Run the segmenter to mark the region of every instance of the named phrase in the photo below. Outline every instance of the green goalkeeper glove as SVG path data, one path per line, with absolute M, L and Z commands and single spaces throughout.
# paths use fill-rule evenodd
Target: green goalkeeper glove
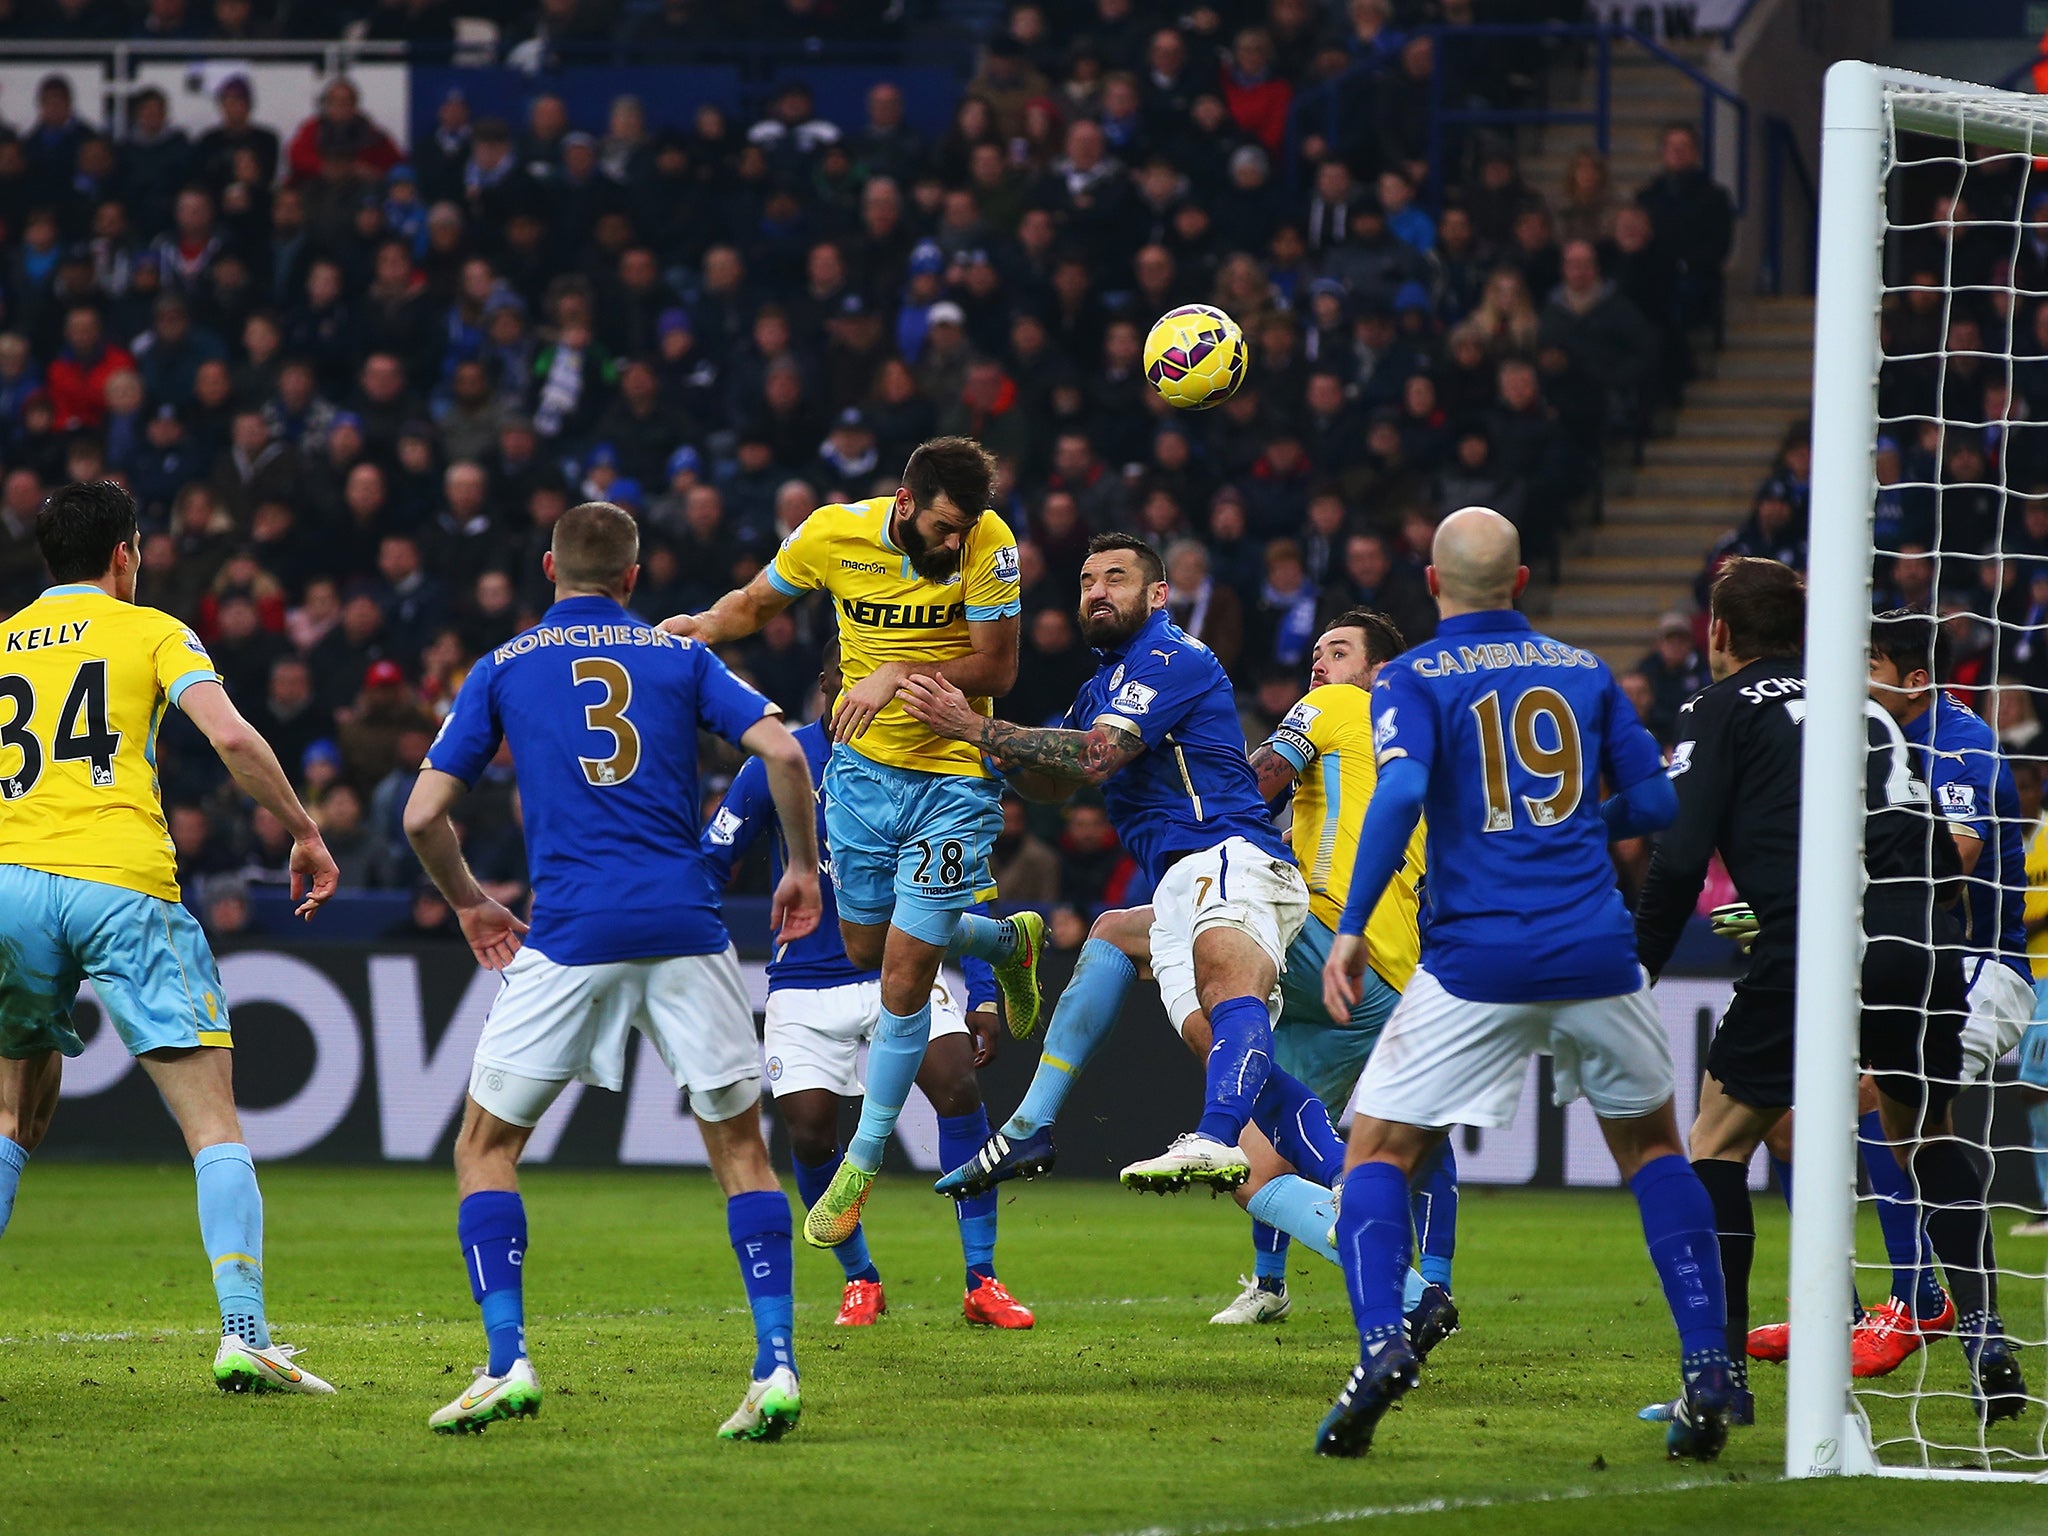
M 1710 911 L 1711 930 L 1718 936 L 1736 942 L 1745 954 L 1751 951 L 1759 930 L 1759 920 L 1747 902 L 1738 901 L 1716 907 Z

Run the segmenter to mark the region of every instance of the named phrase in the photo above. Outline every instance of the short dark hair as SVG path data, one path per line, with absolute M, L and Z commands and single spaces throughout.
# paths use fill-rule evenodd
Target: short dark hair
M 1378 665 L 1392 660 L 1406 649 L 1405 638 L 1396 623 L 1387 614 L 1369 607 L 1359 606 L 1345 610 L 1323 626 L 1322 634 L 1342 628 L 1357 628 L 1364 633 L 1369 662 Z
M 593 501 L 570 507 L 556 522 L 551 539 L 556 565 L 556 581 L 561 585 L 592 591 L 615 591 L 623 584 L 627 570 L 637 563 L 639 551 L 639 528 L 631 513 L 611 502 Z
M 36 520 L 36 538 L 54 580 L 59 584 L 99 580 L 107 571 L 119 546 L 134 543 L 137 533 L 136 507 L 131 494 L 116 481 L 102 480 L 70 483 L 51 494 L 43 503 Z
M 914 450 L 903 472 L 902 484 L 911 491 L 914 507 L 928 509 L 942 493 L 962 512 L 976 518 L 992 503 L 995 461 L 976 440 L 961 435 L 930 439 Z
M 1167 580 L 1160 554 L 1148 543 L 1132 535 L 1118 532 L 1108 532 L 1095 535 L 1090 540 L 1085 551 L 1088 556 L 1106 552 L 1127 551 L 1136 555 L 1145 580 L 1148 584 L 1156 584 Z
M 1869 645 L 1871 652 L 1886 659 L 1896 667 L 1902 679 L 1915 670 L 1926 670 L 1934 683 L 1939 684 L 1948 678 L 1950 665 L 1950 645 L 1945 627 L 1933 615 L 1906 609 L 1895 609 L 1878 613 L 1872 620 Z
M 1798 658 L 1803 652 L 1806 589 L 1802 578 L 1789 567 L 1773 560 L 1740 556 L 1725 564 L 1710 589 L 1710 612 L 1714 618 L 1729 625 L 1731 653 L 1746 660 L 1769 658 Z

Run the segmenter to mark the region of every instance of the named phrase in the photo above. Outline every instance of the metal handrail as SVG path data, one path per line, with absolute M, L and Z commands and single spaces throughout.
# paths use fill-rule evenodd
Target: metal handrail
M 124 76 L 133 61 L 152 58 L 194 59 L 221 62 L 320 59 L 327 75 L 360 60 L 425 65 L 481 59 L 498 65 L 511 47 L 502 41 L 490 46 L 461 40 L 429 43 L 349 38 L 249 41 L 122 39 L 0 39 L 0 59 L 105 57 Z M 671 43 L 611 38 L 549 44 L 549 54 L 571 65 L 639 64 L 733 64 L 763 72 L 776 67 L 841 63 L 859 65 L 912 62 L 923 59 L 964 68 L 971 62 L 972 48 L 955 39 L 903 39 L 882 43 L 844 38 L 818 44 L 795 38 Z
M 1807 216 L 1806 274 L 1811 288 L 1818 251 L 1819 205 L 1817 185 L 1789 122 L 1781 116 L 1769 115 L 1762 120 L 1765 156 L 1764 249 L 1760 278 L 1762 286 L 1772 297 L 1783 294 L 1785 283 L 1785 174 L 1788 168 L 1796 181 Z
M 1758 0 L 1743 0 L 1743 4 L 1735 16 L 1722 31 L 1722 46 L 1724 50 L 1732 51 L 1736 44 L 1738 34 L 1758 4 Z
M 1580 23 L 1576 24 L 1484 24 L 1460 27 L 1438 25 L 1417 30 L 1434 39 L 1436 59 L 1431 78 L 1431 112 L 1428 198 L 1439 203 L 1444 182 L 1444 129 L 1454 125 L 1591 125 L 1598 150 L 1606 155 L 1611 143 L 1612 93 L 1612 49 L 1615 42 L 1633 42 L 1659 63 L 1676 70 L 1701 92 L 1700 134 L 1703 161 L 1710 176 L 1717 167 L 1717 109 L 1724 104 L 1736 113 L 1735 213 L 1739 216 L 1747 209 L 1749 186 L 1749 107 L 1742 97 L 1687 63 L 1641 31 L 1624 25 Z M 1596 51 L 1596 87 L 1593 107 L 1562 109 L 1544 107 L 1506 109 L 1447 106 L 1443 94 L 1445 42 L 1454 39 L 1472 40 L 1515 38 L 1592 42 Z

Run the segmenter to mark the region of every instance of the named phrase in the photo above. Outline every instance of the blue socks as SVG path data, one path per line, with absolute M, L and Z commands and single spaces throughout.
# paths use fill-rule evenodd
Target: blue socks
M 1273 1066 L 1253 1103 L 1250 1119 L 1284 1157 L 1305 1177 L 1328 1188 L 1334 1188 L 1343 1174 L 1344 1146 L 1330 1121 L 1327 1109 L 1303 1083 Z
M 755 1380 L 765 1379 L 780 1365 L 796 1371 L 793 1349 L 793 1265 L 791 1249 L 792 1221 L 786 1194 L 779 1190 L 744 1192 L 730 1197 L 727 1206 L 728 1228 L 754 1320 L 757 1348 L 752 1374 Z
M 1645 1240 L 1678 1330 L 1684 1366 L 1726 1362 L 1728 1347 L 1726 1301 L 1713 1203 L 1694 1168 L 1682 1155 L 1670 1154 L 1645 1163 L 1628 1182 L 1639 1206 Z
M 193 1158 L 201 1236 L 210 1260 L 224 1334 L 237 1334 L 256 1349 L 270 1346 L 264 1302 L 262 1270 L 262 1202 L 250 1153 L 244 1144 L 230 1143 L 206 1147 Z
M 1792 1164 L 1789 1160 L 1780 1158 L 1774 1153 L 1767 1153 L 1769 1165 L 1787 1209 L 1790 1210 L 1792 1205 Z
M 501 1378 L 526 1351 L 523 1316 L 523 1262 L 527 1245 L 527 1223 L 521 1196 L 515 1191 L 489 1190 L 476 1192 L 462 1199 L 458 1211 L 458 1236 L 473 1297 L 481 1309 L 489 1353 L 486 1370 L 488 1375 Z
M 0 1135 L 0 1235 L 4 1235 L 10 1220 L 20 1179 L 30 1154 L 28 1150 L 9 1138 Z
M 1075 1078 L 1114 1030 L 1127 989 L 1137 978 L 1137 968 L 1130 958 L 1108 941 L 1091 938 L 1082 945 L 1072 976 L 1059 997 L 1047 1030 L 1036 1071 L 1022 1103 L 1002 1129 L 1006 1135 L 1019 1139 L 1053 1125 Z
M 861 1171 L 872 1174 L 880 1169 L 885 1148 L 922 1063 L 930 1030 L 930 1003 L 928 997 L 912 1016 L 897 1015 L 884 1006 L 870 1045 L 866 1073 L 866 1092 L 856 1133 L 845 1150 L 845 1158 Z
M 1256 1220 L 1306 1244 L 1323 1257 L 1336 1262 L 1337 1254 L 1329 1247 L 1328 1234 L 1335 1215 L 1329 1190 L 1291 1173 L 1270 1180 L 1250 1198 L 1246 1208 Z M 1277 1273 L 1284 1276 L 1285 1246 L 1277 1250 L 1281 1266 Z M 1260 1229 L 1255 1228 L 1255 1242 Z
M 1873 1110 L 1858 1119 L 1859 1144 L 1873 1193 L 1887 1254 L 1893 1265 L 1892 1295 L 1916 1317 L 1938 1315 L 1944 1308 L 1944 1299 L 1932 1265 L 1930 1248 L 1922 1233 L 1922 1209 L 1910 1176 L 1899 1164 L 1887 1142 L 1879 1115 Z
M 1420 1245 L 1419 1271 L 1424 1281 L 1450 1291 L 1458 1206 L 1457 1166 L 1451 1144 L 1447 1139 L 1426 1162 L 1411 1191 L 1411 1210 Z
M 1265 1289 L 1276 1292 L 1284 1290 L 1287 1258 L 1290 1242 L 1289 1235 L 1255 1218 L 1253 1227 L 1254 1249 L 1254 1277 Z
M 965 1267 L 967 1288 L 972 1290 L 981 1278 L 992 1276 L 997 1227 L 997 1195 L 992 1189 L 984 1194 L 954 1202 Z M 985 1107 L 978 1107 L 965 1115 L 937 1117 L 941 1167 L 948 1172 L 966 1163 L 989 1138 L 990 1130 Z
M 1244 996 L 1225 999 L 1209 1011 L 1213 1045 L 1207 1058 L 1205 1108 L 1198 1126 L 1198 1132 L 1227 1146 L 1235 1145 L 1252 1115 L 1253 1106 L 1272 1069 L 1272 1027 L 1266 999 Z
M 863 1226 L 857 1224 L 852 1235 L 831 1249 L 839 1260 L 847 1280 L 880 1281 L 879 1273 L 872 1261 Z M 827 1190 L 843 1159 L 843 1151 L 836 1150 L 824 1164 L 814 1166 L 793 1155 L 792 1160 L 800 1195 L 806 1207 L 815 1205 Z
M 1363 1356 L 1383 1342 L 1402 1336 L 1404 1283 L 1408 1272 L 1412 1233 L 1407 1181 L 1400 1169 L 1388 1163 L 1366 1162 L 1355 1167 L 1345 1178 L 1338 1227 L 1338 1250 Z
M 1014 923 L 1008 918 L 995 919 L 974 913 L 963 913 L 946 951 L 947 958 L 954 959 L 970 956 L 996 965 L 1010 959 L 1014 951 L 1016 935 Z

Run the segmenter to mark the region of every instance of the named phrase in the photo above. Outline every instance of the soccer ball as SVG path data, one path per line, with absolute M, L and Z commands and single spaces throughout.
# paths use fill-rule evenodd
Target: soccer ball
M 1192 304 L 1175 308 L 1159 318 L 1145 339 L 1144 360 L 1146 378 L 1168 403 L 1179 409 L 1207 409 L 1229 399 L 1241 385 L 1246 372 L 1247 348 L 1241 328 L 1227 313 L 1208 305 Z

